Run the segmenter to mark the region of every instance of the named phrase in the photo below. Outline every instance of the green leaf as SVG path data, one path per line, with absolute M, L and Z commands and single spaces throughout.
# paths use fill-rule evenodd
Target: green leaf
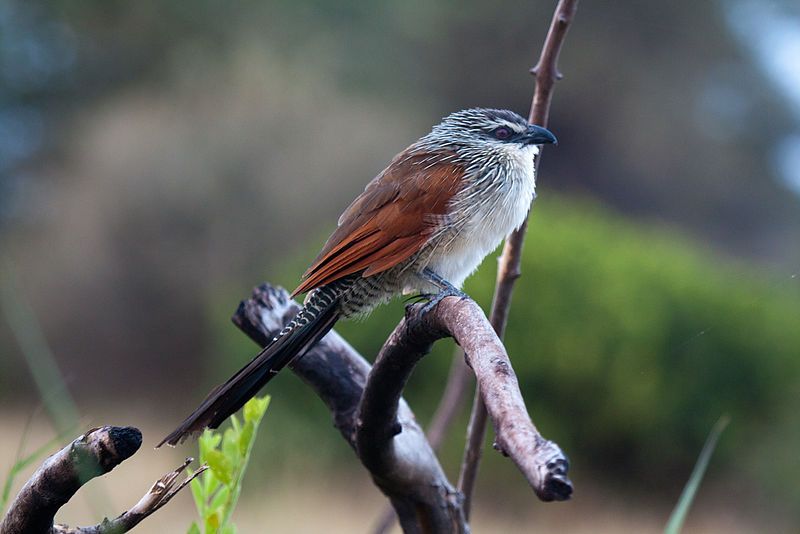
M 241 463 L 241 460 L 238 447 L 239 437 L 239 433 L 230 428 L 225 431 L 221 449 L 225 457 L 231 462 L 232 470 L 234 472 L 238 472 L 238 468 Z
M 262 419 L 270 402 L 270 396 L 265 396 L 260 398 L 256 397 L 253 398 L 244 405 L 244 418 L 245 422 L 254 422 L 256 425 Z
M 671 515 L 665 530 L 665 534 L 680 534 L 682 527 L 714 450 L 721 434 L 729 423 L 730 419 L 727 415 L 723 415 L 717 422 L 712 429 L 702 449 L 689 480 L 686 485 L 676 506 Z
M 234 414 L 235 415 L 232 415 L 230 419 L 231 423 L 231 429 L 236 435 L 239 432 L 241 424 L 239 421 L 238 417 Z
M 216 534 L 219 530 L 222 523 L 222 510 L 217 510 L 206 516 L 205 520 L 206 530 L 206 534 Z
M 193 478 L 190 483 L 190 488 L 197 511 L 202 516 L 204 512 L 205 508 L 205 494 L 203 485 L 198 478 Z M 205 476 L 208 474 L 201 474 L 201 477 Z
M 221 451 L 215 449 L 207 452 L 205 459 L 214 475 L 223 483 L 227 485 L 231 483 L 233 479 L 233 468 L 231 462 Z
M 205 454 L 210 451 L 216 449 L 223 437 L 217 433 L 210 430 L 211 429 L 206 429 L 200 437 L 198 441 L 200 453 L 200 459 L 201 463 L 205 463 Z
M 187 532 L 187 534 L 202 534 L 200 529 L 196 522 L 192 522 L 192 523 L 190 527 Z
M 214 496 L 211 501 L 210 506 L 213 509 L 223 509 L 227 508 L 228 500 L 230 496 L 230 490 L 227 486 L 223 486 Z
M 204 500 L 207 500 L 214 492 L 221 483 L 211 470 L 208 470 L 200 476 L 203 478 L 203 490 Z
M 247 454 L 255 435 L 255 425 L 251 422 L 247 422 L 249 423 L 245 424 L 239 436 L 238 445 L 239 453 L 243 458 Z
M 198 444 L 201 462 L 208 464 L 209 469 L 190 484 L 198 513 L 203 518 L 206 534 L 236 534 L 237 530 L 230 520 L 241 491 L 241 484 L 259 424 L 265 413 L 269 403 L 269 397 L 251 399 L 244 407 L 244 423 L 234 415 L 231 419 L 231 426 L 224 431 L 216 431 L 206 430 L 200 438 Z M 193 531 L 189 534 L 199 534 Z

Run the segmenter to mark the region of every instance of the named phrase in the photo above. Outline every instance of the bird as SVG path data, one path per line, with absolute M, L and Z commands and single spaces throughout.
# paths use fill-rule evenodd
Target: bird
M 427 299 L 423 313 L 448 296 L 467 297 L 460 289 L 464 281 L 497 246 L 525 220 L 535 197 L 535 158 L 541 145 L 558 143 L 555 136 L 548 129 L 531 123 L 515 112 L 501 109 L 470 108 L 447 115 L 425 135 L 395 156 L 387 167 L 375 177 L 341 215 L 336 228 L 291 295 L 306 294 L 302 308 L 259 354 L 227 381 L 213 389 L 199 407 L 158 445 L 175 445 L 206 428 L 216 428 L 238 410 L 287 364 L 301 356 L 327 333 L 339 319 L 365 316 L 375 307 L 400 295 L 418 294 Z

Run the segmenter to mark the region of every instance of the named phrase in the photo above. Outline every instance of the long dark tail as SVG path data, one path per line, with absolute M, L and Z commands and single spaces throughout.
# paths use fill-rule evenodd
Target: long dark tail
M 339 297 L 342 288 L 326 286 L 315 291 L 303 308 L 287 326 L 256 356 L 244 367 L 224 383 L 214 388 L 200 406 L 175 430 L 160 442 L 157 447 L 164 444 L 175 445 L 185 440 L 188 436 L 202 432 L 204 428 L 216 428 L 230 416 L 238 410 L 262 388 L 266 383 L 295 358 L 302 355 L 328 332 L 339 318 L 338 307 Z

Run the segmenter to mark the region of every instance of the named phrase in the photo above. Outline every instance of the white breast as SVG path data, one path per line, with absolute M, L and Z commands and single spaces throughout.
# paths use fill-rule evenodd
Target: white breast
M 534 156 L 539 152 L 536 146 L 527 146 L 521 149 L 513 146 L 504 155 L 506 159 L 496 180 L 489 184 L 484 184 L 482 191 L 473 192 L 483 200 L 468 199 L 466 195 L 455 201 L 454 212 L 464 214 L 463 220 L 459 221 L 457 232 L 449 236 L 443 236 L 442 240 L 434 245 L 428 266 L 456 287 L 461 287 L 465 279 L 476 270 L 485 257 L 497 247 L 507 235 L 520 226 L 527 215 L 535 195 Z

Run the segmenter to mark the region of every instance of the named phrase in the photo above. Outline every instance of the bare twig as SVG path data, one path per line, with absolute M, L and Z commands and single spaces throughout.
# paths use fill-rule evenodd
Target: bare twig
M 427 433 L 428 439 L 434 450 L 438 450 L 447 435 L 448 430 L 462 409 L 468 388 L 472 382 L 472 373 L 465 361 L 464 351 L 460 348 L 455 349 L 445 390 L 431 420 Z
M 557 66 L 560 51 L 569 26 L 573 19 L 577 8 L 577 0 L 559 0 L 537 64 L 530 70 L 537 80 L 528 122 L 547 127 L 554 82 L 562 77 Z M 499 263 L 496 286 L 490 318 L 493 327 L 498 336 L 503 337 L 508 317 L 514 284 L 520 275 L 522 247 L 527 226 L 527 218 L 518 230 L 512 233 L 506 241 Z M 467 434 L 467 442 L 458 486 L 465 498 L 465 512 L 468 517 L 485 433 L 487 411 L 482 400 L 479 383 L 477 387 Z M 535 162 L 538 168 L 541 158 L 541 154 Z
M 64 525 L 55 525 L 49 533 L 54 534 L 119 534 L 130 531 L 144 519 L 149 516 L 169 502 L 172 498 L 195 478 L 208 469 L 208 465 L 202 465 L 178 484 L 176 484 L 180 475 L 195 459 L 187 458 L 181 466 L 166 474 L 157 481 L 153 485 L 134 507 L 114 519 L 106 519 L 98 525 L 87 527 L 70 528 Z
M 357 410 L 370 370 L 369 364 L 335 332 L 331 331 L 301 358 L 295 360 L 289 368 L 314 390 L 332 412 L 335 425 L 347 441 L 354 449 L 376 484 L 390 500 L 405 532 L 414 533 L 431 532 L 467 532 L 468 528 L 462 512 L 460 496 L 449 482 L 408 405 L 395 397 L 396 417 L 391 419 L 391 428 L 382 439 L 391 441 L 391 445 L 376 455 L 372 449 L 357 446 Z M 254 290 L 252 298 L 242 303 L 233 318 L 235 324 L 262 347 L 299 311 L 299 305 L 288 298 L 285 290 L 264 284 Z
M 205 470 L 205 465 L 176 487 L 178 476 L 193 460 L 189 459 L 180 467 L 161 478 L 134 507 L 112 520 L 106 519 L 98 525 L 73 528 L 53 523 L 56 512 L 89 480 L 107 473 L 135 453 L 140 448 L 142 437 L 137 428 L 106 426 L 90 430 L 47 459 L 28 481 L 17 496 L 0 526 L 0 534 L 121 534 L 128 531 L 164 505 L 193 478 Z

